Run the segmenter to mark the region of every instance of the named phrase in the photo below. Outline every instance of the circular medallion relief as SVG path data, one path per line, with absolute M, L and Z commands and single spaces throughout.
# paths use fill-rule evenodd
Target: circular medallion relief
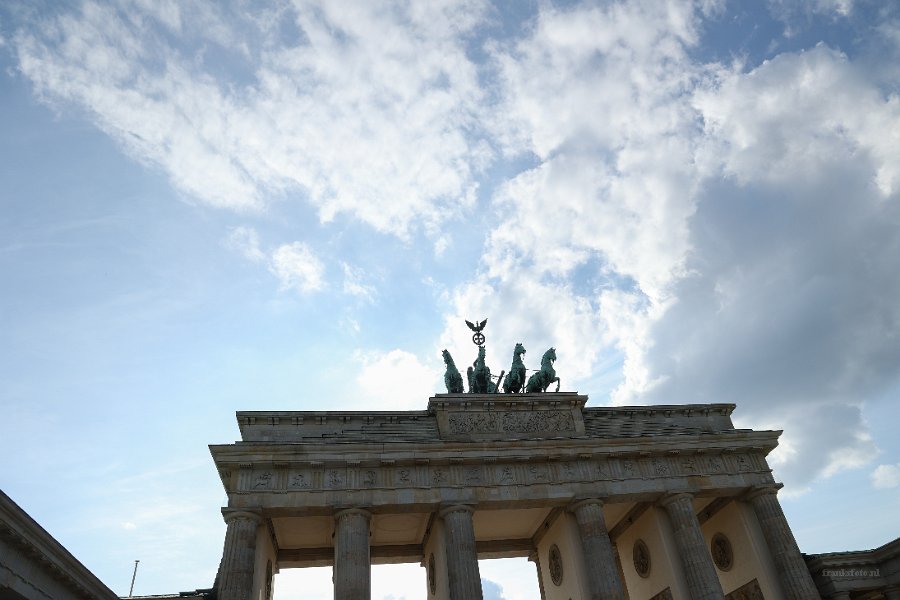
M 429 557 L 427 570 L 427 574 L 429 589 L 431 594 L 434 595 L 436 594 L 436 584 L 435 561 L 434 555 L 432 552 Z
M 733 554 L 732 547 L 729 540 L 724 534 L 716 533 L 713 537 L 711 543 L 710 551 L 715 564 L 721 571 L 729 571 L 733 564 Z
M 561 585 L 563 578 L 563 567 L 559 548 L 555 544 L 550 547 L 548 565 L 552 582 L 557 586 Z
M 643 540 L 639 539 L 635 541 L 633 549 L 633 561 L 635 570 L 640 577 L 645 578 L 649 577 L 651 567 L 650 554 L 648 547 Z

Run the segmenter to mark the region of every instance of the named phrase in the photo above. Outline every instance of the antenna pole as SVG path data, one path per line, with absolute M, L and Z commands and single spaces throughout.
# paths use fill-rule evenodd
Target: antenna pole
M 132 597 L 133 595 L 133 591 L 139 560 L 135 560 L 134 570 L 128 597 Z

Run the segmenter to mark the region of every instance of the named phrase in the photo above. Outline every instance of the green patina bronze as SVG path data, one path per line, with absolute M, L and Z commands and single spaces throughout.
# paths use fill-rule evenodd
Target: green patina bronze
M 503 371 L 495 384 L 489 368 L 485 363 L 485 346 L 479 346 L 478 356 L 473 364 L 473 366 L 467 369 L 467 373 L 470 393 L 489 394 L 493 394 L 498 392 L 499 381 L 503 376 Z
M 558 392 L 560 388 L 560 380 L 556 375 L 553 364 L 556 359 L 555 348 L 549 348 L 543 355 L 541 361 L 541 369 L 532 375 L 528 380 L 525 391 L 528 393 L 545 392 L 551 383 L 555 381 L 557 383 L 556 390 Z
M 442 352 L 443 357 L 446 367 L 444 378 L 448 393 L 463 393 L 464 390 L 462 377 L 455 364 L 448 350 L 444 349 Z
M 512 365 L 509 372 L 503 381 L 503 393 L 517 393 L 521 392 L 525 384 L 526 378 L 526 369 L 521 356 L 527 352 L 521 343 L 517 343 L 514 350 L 513 355 Z

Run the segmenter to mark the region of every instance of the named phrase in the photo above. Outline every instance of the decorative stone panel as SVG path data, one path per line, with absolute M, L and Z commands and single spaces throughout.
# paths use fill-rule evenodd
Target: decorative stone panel
M 441 439 L 493 440 L 579 437 L 585 434 L 584 424 L 581 412 L 587 398 L 576 394 L 557 393 L 549 397 L 539 394 L 514 399 L 503 395 L 444 395 L 432 398 L 429 402 L 429 412 L 435 415 Z

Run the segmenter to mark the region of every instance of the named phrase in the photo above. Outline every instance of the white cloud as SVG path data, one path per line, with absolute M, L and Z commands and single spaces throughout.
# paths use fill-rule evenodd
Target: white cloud
M 79 10 L 43 21 L 13 38 L 21 72 L 32 82 L 38 95 L 51 103 L 73 103 L 84 108 L 92 120 L 139 160 L 163 167 L 177 187 L 213 206 L 239 210 L 263 208 L 271 193 L 299 193 L 317 208 L 323 221 L 345 212 L 382 231 L 405 236 L 414 225 L 436 233 L 438 224 L 475 202 L 476 175 L 491 161 L 491 152 L 480 131 L 477 115 L 483 94 L 474 66 L 466 56 L 465 37 L 486 12 L 482 2 L 404 3 L 339 5 L 299 1 L 252 16 L 224 5 L 221 10 L 243 18 L 227 27 L 215 19 L 208 6 L 196 2 L 179 11 L 178 5 L 121 1 L 120 5 L 84 2 Z M 295 31 L 294 40 L 283 40 L 285 28 Z M 211 58 L 229 54 L 227 62 Z
M 724 71 L 719 74 L 716 86 L 696 94 L 695 105 L 703 116 L 709 143 L 701 154 L 704 163 L 722 164 L 725 172 L 742 183 L 764 182 L 787 187 L 813 180 L 832 164 L 862 164 L 871 170 L 871 182 L 885 196 L 891 195 L 900 186 L 900 100 L 896 94 L 885 96 L 874 81 L 868 80 L 866 72 L 849 61 L 846 56 L 821 44 L 811 50 L 795 54 L 784 54 L 747 73 Z
M 303 294 L 322 290 L 325 286 L 325 267 L 314 251 L 306 243 L 298 241 L 280 245 L 269 252 L 262 249 L 257 231 L 252 227 L 240 226 L 234 228 L 225 239 L 225 245 L 252 262 L 267 264 L 269 272 L 278 279 L 283 290 L 292 289 Z M 344 285 L 344 292 L 371 298 L 372 288 L 360 284 L 355 278 L 360 275 L 350 267 L 344 263 L 345 280 Z
M 346 263 L 342 263 L 342 268 L 344 276 L 343 289 L 344 293 L 370 301 L 374 298 L 375 290 L 373 286 L 363 283 L 365 273 L 360 269 L 352 266 Z
M 271 258 L 270 271 L 280 280 L 282 289 L 293 289 L 301 293 L 306 293 L 321 290 L 324 286 L 324 266 L 308 246 L 301 241 L 279 246 L 272 254 Z
M 257 231 L 250 227 L 244 226 L 240 226 L 233 229 L 226 239 L 226 245 L 236 251 L 249 260 L 256 262 L 261 262 L 266 260 L 266 255 L 260 248 L 259 237 Z
M 890 489 L 900 486 L 900 463 L 889 465 L 884 464 L 877 466 L 871 474 L 872 484 L 877 489 Z
M 442 372 L 427 365 L 438 363 L 435 359 L 424 364 L 412 353 L 397 348 L 385 353 L 376 353 L 360 356 L 363 365 L 357 377 L 357 383 L 359 391 L 359 407 L 371 410 L 425 410 L 423 400 L 431 396 L 442 384 Z
M 848 16 L 853 12 L 855 1 L 851 0 L 769 0 L 769 8 L 776 17 L 787 22 L 791 22 L 801 18 L 807 18 L 812 14 L 821 14 L 835 18 Z

